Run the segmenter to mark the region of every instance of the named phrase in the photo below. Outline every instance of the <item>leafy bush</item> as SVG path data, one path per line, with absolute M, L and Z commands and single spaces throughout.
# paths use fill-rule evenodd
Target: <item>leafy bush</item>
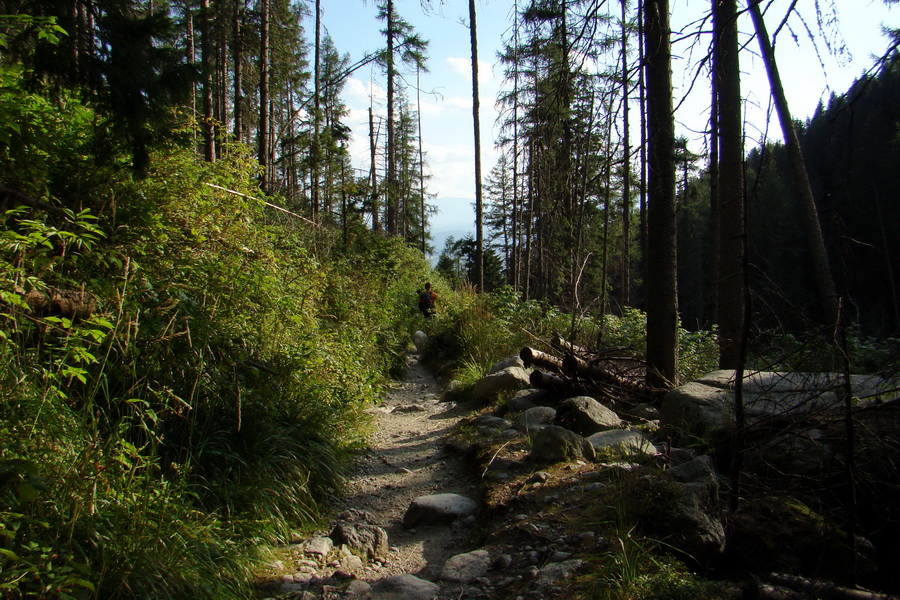
M 81 210 L 16 208 L 4 213 L 0 227 L 0 490 L 0 595 L 7 597 L 249 597 L 248 571 L 256 542 L 280 539 L 321 519 L 323 502 L 340 489 L 346 456 L 362 442 L 370 423 L 363 408 L 380 399 L 384 381 L 399 364 L 415 322 L 412 291 L 429 270 L 421 255 L 393 239 L 357 237 L 364 252 L 338 253 L 332 231 L 273 219 L 258 199 L 255 164 L 241 147 L 230 147 L 216 164 L 197 163 L 192 151 L 175 146 L 158 149 L 147 177 L 136 182 L 126 172 L 100 167 L 68 183 L 82 195 L 74 198 L 55 177 L 73 166 L 61 162 L 66 153 L 46 154 L 45 169 L 17 170 L 14 177 L 43 202 L 82 206 Z M 27 301 L 58 289 L 86 295 L 94 304 L 83 315 L 35 312 Z

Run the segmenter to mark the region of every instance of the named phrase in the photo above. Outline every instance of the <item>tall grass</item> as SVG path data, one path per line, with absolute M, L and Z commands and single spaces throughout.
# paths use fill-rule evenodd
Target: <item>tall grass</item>
M 356 236 L 366 252 L 341 254 L 329 230 L 272 220 L 257 201 L 204 185 L 208 182 L 254 196 L 252 161 L 236 147 L 214 165 L 196 163 L 191 152 L 173 148 L 154 157 L 155 170 L 143 182 L 109 171 L 101 186 L 90 188 L 88 209 L 59 216 L 20 208 L 5 212 L 0 228 L 0 597 L 121 598 L 249 598 L 255 544 L 286 539 L 292 532 L 317 525 L 327 500 L 340 490 L 346 456 L 362 442 L 369 426 L 364 407 L 378 401 L 385 381 L 400 360 L 415 319 L 412 296 L 428 268 L 422 256 L 396 241 Z M 33 311 L 25 294 L 53 289 L 85 290 L 98 300 L 91 316 Z

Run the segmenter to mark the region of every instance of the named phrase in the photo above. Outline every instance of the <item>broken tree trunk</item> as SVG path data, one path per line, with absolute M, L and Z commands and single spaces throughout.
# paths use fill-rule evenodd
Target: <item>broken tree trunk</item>
M 552 371 L 556 373 L 562 372 L 563 368 L 563 361 L 559 358 L 555 356 L 530 347 L 523 347 L 520 352 L 520 356 L 526 368 L 535 367 L 541 369 Z

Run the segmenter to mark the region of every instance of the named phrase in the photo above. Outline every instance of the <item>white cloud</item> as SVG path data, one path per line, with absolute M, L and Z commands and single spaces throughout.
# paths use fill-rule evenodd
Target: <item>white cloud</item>
M 469 81 L 471 81 L 471 58 L 447 57 L 446 62 L 452 72 L 465 77 Z M 493 68 L 492 64 L 481 59 L 478 60 L 479 76 L 479 83 L 480 85 L 489 83 L 493 81 Z

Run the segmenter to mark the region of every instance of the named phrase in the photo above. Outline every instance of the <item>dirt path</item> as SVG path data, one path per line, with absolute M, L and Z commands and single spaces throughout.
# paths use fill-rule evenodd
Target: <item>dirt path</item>
M 372 566 L 356 576 L 369 581 L 396 574 L 407 573 L 436 582 L 441 569 L 450 556 L 473 549 L 472 528 L 456 526 L 425 527 L 405 531 L 401 525 L 404 514 L 411 501 L 420 496 L 438 493 L 458 493 L 477 500 L 477 487 L 471 477 L 464 457 L 446 448 L 446 439 L 466 411 L 453 404 L 440 401 L 441 393 L 435 380 L 420 364 L 416 353 L 409 353 L 406 358 L 408 368 L 405 382 L 395 384 L 382 405 L 371 409 L 376 418 L 375 429 L 369 448 L 358 457 L 349 481 L 348 493 L 342 504 L 345 508 L 365 511 L 371 515 L 372 523 L 386 529 L 391 552 L 385 564 Z

